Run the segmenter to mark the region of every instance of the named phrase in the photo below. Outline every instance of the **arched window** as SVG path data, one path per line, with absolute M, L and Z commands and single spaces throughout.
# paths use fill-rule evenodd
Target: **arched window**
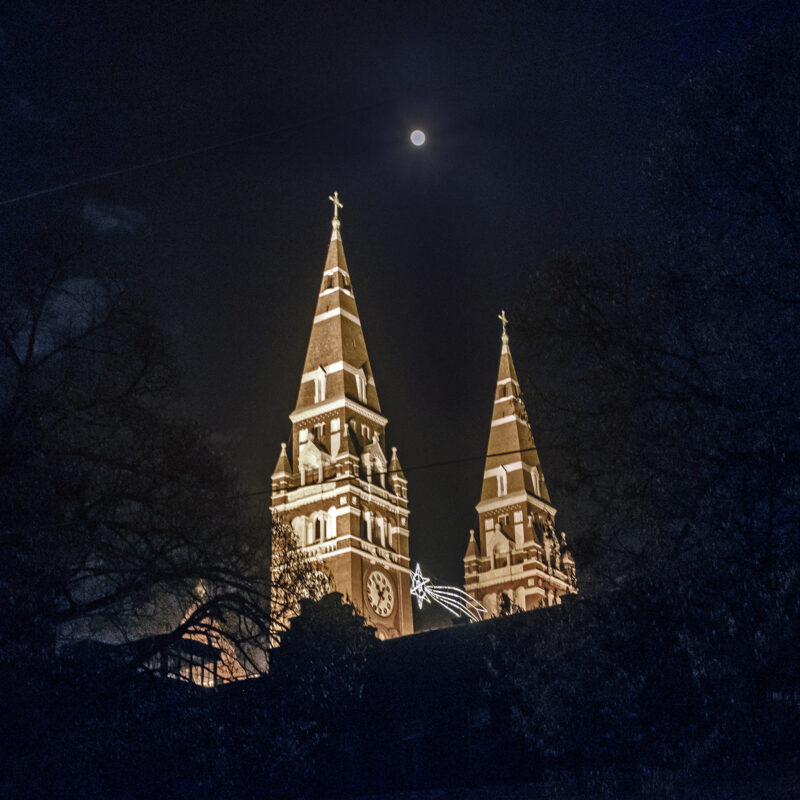
M 364 538 L 368 541 L 373 542 L 373 519 L 370 511 L 366 511 L 363 518 L 365 529 L 365 533 Z
M 313 539 L 314 533 L 313 528 L 313 524 L 311 520 L 305 517 L 302 518 L 303 537 L 302 541 L 306 544 L 313 544 Z
M 324 371 L 320 367 L 315 374 L 313 379 L 314 385 L 314 402 L 317 403 L 321 402 L 325 399 L 326 393 L 326 376 Z
M 538 496 L 540 495 L 540 477 L 538 469 L 534 466 L 531 471 L 531 474 L 533 485 L 534 494 Z
M 381 517 L 376 517 L 376 540 L 378 544 L 383 547 L 387 546 L 386 545 L 385 530 L 385 520 Z
M 493 568 L 502 568 L 508 566 L 509 560 L 509 553 L 507 545 L 500 543 L 494 548 L 493 555 Z
M 355 374 L 357 393 L 359 401 L 366 402 L 367 395 L 366 378 L 362 371 Z
M 497 490 L 498 496 L 506 495 L 508 491 L 507 473 L 502 466 L 497 474 Z

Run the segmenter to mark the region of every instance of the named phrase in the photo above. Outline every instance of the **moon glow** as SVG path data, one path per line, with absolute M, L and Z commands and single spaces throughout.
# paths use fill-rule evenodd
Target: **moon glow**
M 410 139 L 413 145 L 417 147 L 421 146 L 425 143 L 426 139 L 425 133 L 418 129 L 413 131 L 410 135 Z

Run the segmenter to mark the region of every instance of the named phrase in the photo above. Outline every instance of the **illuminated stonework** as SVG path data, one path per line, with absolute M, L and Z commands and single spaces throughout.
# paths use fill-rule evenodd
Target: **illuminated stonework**
M 384 639 L 413 633 L 410 586 L 407 484 L 394 447 L 386 456 L 386 418 L 382 415 L 341 239 L 338 192 L 330 196 L 334 206 L 331 235 L 295 409 L 289 416 L 292 423 L 291 451 L 283 444 L 272 478 L 272 515 L 291 525 L 306 556 L 323 563 L 331 577 L 334 589 L 347 597 Z
M 480 502 L 476 507 L 479 518 L 479 537 L 477 541 L 472 530 L 464 559 L 466 591 L 478 599 L 494 615 L 507 611 L 522 611 L 559 603 L 562 595 L 577 592 L 574 561 L 567 547 L 565 533 L 556 533 L 555 522 L 556 510 L 551 503 L 510 351 L 505 316 L 502 311 L 501 353 Z

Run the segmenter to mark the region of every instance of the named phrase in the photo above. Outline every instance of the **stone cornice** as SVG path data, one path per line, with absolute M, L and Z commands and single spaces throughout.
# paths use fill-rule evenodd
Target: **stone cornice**
M 476 510 L 479 514 L 491 512 L 518 504 L 529 503 L 549 513 L 554 517 L 557 512 L 555 507 L 532 494 L 524 491 L 518 492 L 489 499 L 480 501 L 476 506 Z
M 340 395 L 301 409 L 295 409 L 289 416 L 291 423 L 296 424 L 324 413 L 342 408 L 360 414 L 375 425 L 385 427 L 388 423 L 388 419 L 376 411 L 344 395 Z

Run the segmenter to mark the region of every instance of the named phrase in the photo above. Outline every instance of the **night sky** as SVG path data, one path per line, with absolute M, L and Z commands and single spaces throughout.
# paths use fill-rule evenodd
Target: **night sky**
M 121 259 L 139 264 L 165 323 L 178 339 L 188 408 L 232 455 L 249 490 L 264 489 L 290 425 L 330 230 L 331 192 L 341 194 L 343 240 L 383 412 L 389 418 L 388 443 L 397 447 L 409 481 L 412 562 L 440 581 L 460 584 L 468 529 L 474 526 L 500 346 L 499 309 L 513 309 L 532 272 L 548 254 L 647 230 L 649 197 L 641 169 L 671 95 L 703 62 L 793 15 L 790 2 L 653 2 L 405 3 L 190 2 L 152 4 L 18 3 L 0 17 L 2 144 L 0 156 L 0 232 L 10 239 L 55 216 L 87 229 L 92 249 L 112 263 Z M 568 496 L 561 496 L 535 408 L 528 409 L 561 526 L 572 536 Z M 511 312 L 510 343 L 521 379 L 533 377 L 537 364 L 516 341 Z M 413 149 L 407 137 L 418 126 L 429 135 L 426 146 Z M 89 183 L 87 178 L 146 163 L 151 165 Z M 475 457 L 456 466 L 419 469 L 413 467 Z M 15 198 L 76 181 L 78 185 L 24 199 Z

